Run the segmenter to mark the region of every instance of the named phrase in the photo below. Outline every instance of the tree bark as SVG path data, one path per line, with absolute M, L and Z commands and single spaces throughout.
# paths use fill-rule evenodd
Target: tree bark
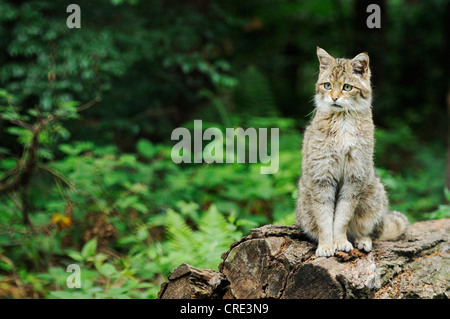
M 307 241 L 299 230 L 292 226 L 267 225 L 252 230 L 251 234 L 232 244 L 229 250 L 222 255 L 223 262 L 219 266 L 219 272 L 211 270 L 203 270 L 184 264 L 176 268 L 169 277 L 169 281 L 163 284 L 158 297 L 163 299 L 182 298 L 224 298 L 253 299 L 266 298 L 289 299 L 314 298 L 449 298 L 450 291 L 450 219 L 442 219 L 415 223 L 400 240 L 391 242 L 387 241 L 375 241 L 372 252 L 367 254 L 355 249 L 349 253 L 340 252 L 329 258 L 315 256 L 316 244 Z

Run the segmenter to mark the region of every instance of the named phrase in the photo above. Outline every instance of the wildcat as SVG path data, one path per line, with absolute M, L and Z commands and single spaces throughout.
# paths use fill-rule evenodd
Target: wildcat
M 405 233 L 409 222 L 402 213 L 388 210 L 388 200 L 384 187 L 375 172 L 373 159 L 374 143 L 374 127 L 371 108 L 372 92 L 370 78 L 369 57 L 367 53 L 360 53 L 352 59 L 335 58 L 317 46 L 317 54 L 320 64 L 320 70 L 315 88 L 315 114 L 310 124 L 305 131 L 303 143 L 302 175 L 299 181 L 295 223 L 312 239 L 318 242 L 316 256 L 332 256 L 338 251 L 351 251 L 353 247 L 352 242 L 359 249 L 368 252 L 372 250 L 372 239 L 393 240 Z

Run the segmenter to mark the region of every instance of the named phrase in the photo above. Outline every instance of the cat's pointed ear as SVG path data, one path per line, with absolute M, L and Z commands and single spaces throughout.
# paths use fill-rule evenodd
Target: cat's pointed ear
M 364 78 L 367 76 L 369 68 L 369 57 L 367 53 L 363 52 L 354 57 L 350 62 L 354 73 L 363 77 Z
M 317 46 L 317 54 L 320 64 L 320 71 L 324 71 L 325 70 L 333 63 L 334 59 L 334 58 L 323 49 Z

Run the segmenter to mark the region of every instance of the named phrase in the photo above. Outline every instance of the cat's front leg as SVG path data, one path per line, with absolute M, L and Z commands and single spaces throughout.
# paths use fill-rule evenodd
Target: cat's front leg
M 333 228 L 334 236 L 334 241 L 333 246 L 336 251 L 343 251 L 348 252 L 353 250 L 353 245 L 348 241 L 347 236 L 347 230 L 348 224 L 350 220 L 353 215 L 354 209 L 352 203 L 347 201 L 341 200 L 338 204 L 336 208 L 335 217 Z
M 333 225 L 334 241 L 333 245 L 336 251 L 343 251 L 348 252 L 353 250 L 353 245 L 348 241 L 347 234 L 347 230 L 349 222 L 353 218 L 355 210 L 359 200 L 359 193 L 360 187 L 359 183 L 346 182 L 348 183 L 344 183 L 339 193 L 335 212 Z
M 312 212 L 314 212 L 318 233 L 318 247 L 316 250 L 316 256 L 321 257 L 329 257 L 334 256 L 335 250 L 333 243 L 333 223 L 335 192 L 335 188 L 331 183 L 325 186 L 323 184 L 318 187 L 314 193 L 317 195 L 313 203 Z
M 316 250 L 316 256 L 321 257 L 329 257 L 334 256 L 335 250 L 333 243 L 333 207 L 329 206 L 322 206 L 321 209 L 322 213 L 318 217 L 318 230 L 319 234 L 318 247 Z

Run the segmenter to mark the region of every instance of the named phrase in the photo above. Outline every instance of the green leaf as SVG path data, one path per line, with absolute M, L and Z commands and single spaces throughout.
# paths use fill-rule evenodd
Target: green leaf
M 450 190 L 446 187 L 445 186 L 444 193 L 447 200 L 448 201 L 450 202 Z
M 9 134 L 16 135 L 19 137 L 19 141 L 23 144 L 30 144 L 32 139 L 32 132 L 24 128 L 20 127 L 13 126 L 6 129 L 6 130 Z
M 82 261 L 83 259 L 82 255 L 77 251 L 70 251 L 66 253 L 68 254 L 67 255 L 73 259 L 77 261 Z
M 10 95 L 6 90 L 2 89 L 0 89 L 0 97 L 2 97 L 9 100 L 12 99 L 11 93 Z
M 144 158 L 149 159 L 153 157 L 157 154 L 158 150 L 149 140 L 144 139 L 140 139 L 137 144 L 137 150 Z
M 80 151 L 75 148 L 71 145 L 67 144 L 60 144 L 58 148 L 63 152 L 68 155 L 73 156 L 78 155 L 78 154 Z
M 130 195 L 130 196 L 125 197 L 117 200 L 117 204 L 120 208 L 125 209 L 126 209 L 129 207 L 131 207 L 137 203 L 139 203 L 139 197 L 134 195 Z M 138 209 L 134 207 L 134 208 L 138 210 Z
M 13 158 L 7 158 L 9 159 L 5 159 L 1 161 L 0 162 L 0 168 L 7 170 L 12 168 L 17 165 L 17 160 Z
M 77 294 L 71 293 L 73 292 L 63 291 L 53 291 L 49 293 L 50 297 L 58 299 L 75 299 L 82 298 L 82 297 L 79 293 Z
M 124 154 L 120 156 L 119 161 L 118 160 L 119 165 L 130 166 L 134 166 L 136 163 L 137 162 L 136 157 L 134 154 Z
M 148 236 L 148 232 L 147 227 L 143 226 L 144 227 L 140 227 L 136 234 L 136 238 L 140 241 L 141 241 L 145 240 Z
M 86 243 L 82 249 L 81 254 L 81 255 L 84 260 L 94 255 L 96 251 L 97 247 L 97 242 L 96 238 L 93 238 Z
M 109 277 L 116 273 L 116 269 L 115 268 L 112 264 L 108 263 L 105 263 L 97 268 L 100 273 L 106 277 Z
M 102 253 L 98 253 L 88 258 L 87 261 L 92 262 L 97 266 L 101 265 L 108 257 L 106 254 Z
M 146 206 L 144 204 L 140 202 L 135 202 L 130 206 L 133 208 L 142 213 L 144 213 L 148 212 L 148 210 Z

